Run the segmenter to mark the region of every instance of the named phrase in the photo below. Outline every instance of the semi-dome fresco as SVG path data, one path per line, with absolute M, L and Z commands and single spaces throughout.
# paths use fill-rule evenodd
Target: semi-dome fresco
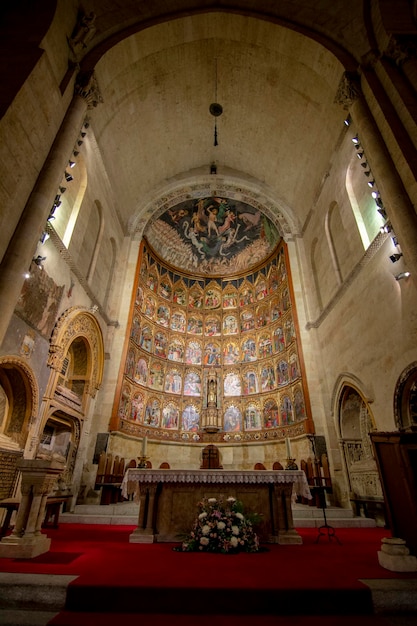
M 252 268 L 266 259 L 273 251 L 279 239 L 279 233 L 270 220 L 259 210 L 241 201 L 212 196 L 184 201 L 167 210 L 156 219 L 149 223 L 144 233 L 149 243 L 158 255 L 173 266 L 195 274 L 229 276 Z

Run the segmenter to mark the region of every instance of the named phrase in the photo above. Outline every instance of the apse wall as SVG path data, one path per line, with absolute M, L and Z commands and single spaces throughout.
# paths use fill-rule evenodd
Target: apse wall
M 130 326 L 111 429 L 135 437 L 145 437 L 165 442 L 198 443 L 210 442 L 234 444 L 245 442 L 269 443 L 311 431 L 311 419 L 290 274 L 285 243 L 281 241 L 267 260 L 248 273 L 226 278 L 191 275 L 170 266 L 159 258 L 145 239 L 141 247 L 130 317 Z M 207 429 L 207 410 L 216 407 L 218 415 L 218 429 Z M 214 376 L 218 388 L 214 406 L 208 395 L 208 381 Z

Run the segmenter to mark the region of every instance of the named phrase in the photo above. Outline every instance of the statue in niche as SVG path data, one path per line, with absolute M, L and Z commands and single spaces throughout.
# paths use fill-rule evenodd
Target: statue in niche
M 208 395 L 207 397 L 209 406 L 217 406 L 217 383 L 216 378 L 212 376 L 212 377 L 209 378 L 208 385 Z
M 70 43 L 73 48 L 80 45 L 84 48 L 86 48 L 89 41 L 93 38 L 96 31 L 95 21 L 96 19 L 96 15 L 92 10 L 90 13 L 81 15 L 78 20 L 77 24 L 70 40 L 69 39 Z

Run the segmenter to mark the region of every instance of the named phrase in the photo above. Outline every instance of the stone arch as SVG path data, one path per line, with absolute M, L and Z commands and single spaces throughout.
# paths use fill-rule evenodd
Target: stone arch
M 404 369 L 399 378 L 396 385 L 394 395 L 394 417 L 396 426 L 400 430 L 413 431 L 417 431 L 417 362 L 413 362 L 408 367 Z
M 39 391 L 35 376 L 32 370 L 23 358 L 16 356 L 2 356 L 0 360 L 0 379 L 1 397 L 0 434 L 5 441 L 9 440 L 11 447 L 18 447 L 22 450 L 25 446 L 30 425 L 34 422 L 38 413 L 39 403 Z
M 72 307 L 63 313 L 56 325 L 52 334 L 49 352 L 48 365 L 57 372 L 63 372 L 65 367 L 65 363 L 71 344 L 78 338 L 82 338 L 88 348 L 89 363 L 88 364 L 88 381 L 86 391 L 91 397 L 95 397 L 97 391 L 100 387 L 102 380 L 104 361 L 104 349 L 102 332 L 97 320 L 93 314 L 89 310 L 78 307 Z

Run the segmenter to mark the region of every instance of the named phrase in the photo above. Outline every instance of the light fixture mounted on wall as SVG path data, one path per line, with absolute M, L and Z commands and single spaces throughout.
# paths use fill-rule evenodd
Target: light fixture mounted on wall
M 394 253 L 388 257 L 390 258 L 390 259 L 392 263 L 399 261 L 399 259 L 404 255 L 401 253 Z
M 406 272 L 401 272 L 395 276 L 395 278 L 397 281 L 401 280 L 405 278 L 407 278 L 412 274 L 408 271 L 404 271 Z
M 218 146 L 217 129 L 217 117 L 221 116 L 223 112 L 223 107 L 217 101 L 217 57 L 215 60 L 215 101 L 209 107 L 209 111 L 211 115 L 215 118 L 214 131 L 214 146 Z
M 73 180 L 73 176 L 69 173 L 66 170 L 65 172 L 65 178 L 67 182 L 69 182 Z

